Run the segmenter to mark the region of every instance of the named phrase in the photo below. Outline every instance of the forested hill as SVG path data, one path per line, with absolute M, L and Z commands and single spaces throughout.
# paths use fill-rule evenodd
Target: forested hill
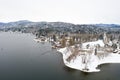
M 107 32 L 111 33 L 112 32 L 118 32 L 119 34 L 120 30 L 120 25 L 116 24 L 75 24 L 63 22 L 44 22 L 46 21 L 42 22 L 34 22 L 26 20 L 20 20 L 22 21 L 10 22 L 6 23 L 0 22 L 0 27 L 1 29 L 5 29 L 6 31 L 9 30 L 15 31 L 16 30 L 28 32 L 32 32 L 37 31 L 40 29 L 48 29 L 48 27 L 51 31 L 55 30 L 53 31 L 64 32 L 68 32 L 83 33 L 96 33 Z

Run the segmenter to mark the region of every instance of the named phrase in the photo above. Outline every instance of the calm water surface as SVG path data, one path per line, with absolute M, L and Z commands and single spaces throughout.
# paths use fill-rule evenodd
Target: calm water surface
M 97 73 L 85 73 L 78 70 L 71 69 L 65 66 L 62 60 L 62 56 L 61 54 L 56 52 L 56 50 L 52 50 L 50 46 L 50 43 L 37 43 L 33 40 L 35 36 L 34 36 L 31 34 L 20 33 L 6 32 L 0 32 L 0 80 L 120 80 L 120 64 L 107 64 L 99 66 L 100 69 L 101 67 L 101 71 Z

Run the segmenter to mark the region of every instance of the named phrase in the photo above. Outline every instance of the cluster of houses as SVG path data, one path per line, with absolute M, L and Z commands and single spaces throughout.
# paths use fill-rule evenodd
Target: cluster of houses
M 51 42 L 52 49 L 53 48 L 62 48 L 66 47 L 75 46 L 77 44 L 78 46 L 78 43 L 80 48 L 81 48 L 83 43 L 89 42 L 93 42 L 98 40 L 102 40 L 104 44 L 104 46 L 102 46 L 99 44 L 93 46 L 97 49 L 97 51 L 101 50 L 102 51 L 104 50 L 108 52 L 112 52 L 116 53 L 119 52 L 120 46 L 120 41 L 117 39 L 113 39 L 111 42 L 110 36 L 105 33 L 100 35 L 96 34 L 63 34 L 59 35 L 55 34 L 50 34 L 47 36 L 40 36 L 34 39 L 35 41 L 40 42 Z M 88 43 L 85 47 L 87 48 L 85 49 L 88 49 L 92 46 L 89 44 Z

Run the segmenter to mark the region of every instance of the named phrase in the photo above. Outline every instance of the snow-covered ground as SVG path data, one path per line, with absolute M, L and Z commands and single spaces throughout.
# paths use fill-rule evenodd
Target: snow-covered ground
M 72 68 L 86 72 L 99 72 L 100 70 L 101 69 L 97 69 L 98 65 L 99 65 L 107 63 L 120 63 L 120 54 L 116 53 L 110 53 L 106 56 L 104 58 L 104 54 L 102 58 L 100 58 L 94 54 L 94 52 L 91 54 L 90 55 L 86 53 L 83 55 L 82 54 L 78 55 L 72 60 L 71 60 L 69 63 L 66 59 L 72 54 L 70 50 L 69 51 L 67 47 L 64 48 L 62 48 L 58 50 L 58 51 L 62 53 L 63 57 L 64 64 L 69 67 Z M 92 45 L 99 44 L 100 46 L 104 46 L 104 44 L 102 40 L 97 40 L 99 41 L 91 42 L 83 43 L 83 47 L 84 47 L 88 44 Z M 83 63 L 84 62 L 86 63 Z
M 87 47 L 85 46 L 89 44 L 92 48 L 93 46 L 99 44 L 102 48 L 104 45 L 103 40 L 97 40 L 99 41 L 89 42 L 83 43 L 83 48 Z

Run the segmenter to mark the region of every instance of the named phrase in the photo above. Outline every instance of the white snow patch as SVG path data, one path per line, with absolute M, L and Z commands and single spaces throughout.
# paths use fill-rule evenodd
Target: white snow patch
M 98 45 L 98 43 L 101 47 L 105 47 L 104 46 L 103 40 L 97 40 L 99 41 L 89 42 L 83 43 L 83 47 L 81 48 L 87 48 L 85 47 L 89 44 L 92 48 L 94 45 Z
M 69 50 L 66 49 L 68 48 L 62 48 L 58 50 L 58 51 L 62 53 L 63 57 L 64 64 L 69 67 L 72 68 L 86 72 L 99 72 L 100 70 L 101 69 L 96 69 L 98 66 L 99 65 L 107 63 L 120 63 L 120 54 L 115 53 L 117 54 L 113 53 L 109 53 L 109 55 L 101 59 L 99 59 L 96 55 L 92 54 L 93 55 L 87 55 L 86 58 L 87 61 L 88 59 L 87 64 L 84 64 L 82 61 L 82 57 L 83 59 L 84 55 L 78 55 L 75 59 L 70 61 L 71 62 L 66 61 L 66 60 L 69 56 L 71 54 Z M 91 42 L 83 43 L 83 46 L 87 46 L 85 45 L 89 44 L 91 45 L 100 44 L 100 46 L 104 46 L 104 44 L 102 40 L 97 40 L 99 41 Z M 90 70 L 85 70 L 84 69 L 85 67 L 88 67 L 86 68 Z

